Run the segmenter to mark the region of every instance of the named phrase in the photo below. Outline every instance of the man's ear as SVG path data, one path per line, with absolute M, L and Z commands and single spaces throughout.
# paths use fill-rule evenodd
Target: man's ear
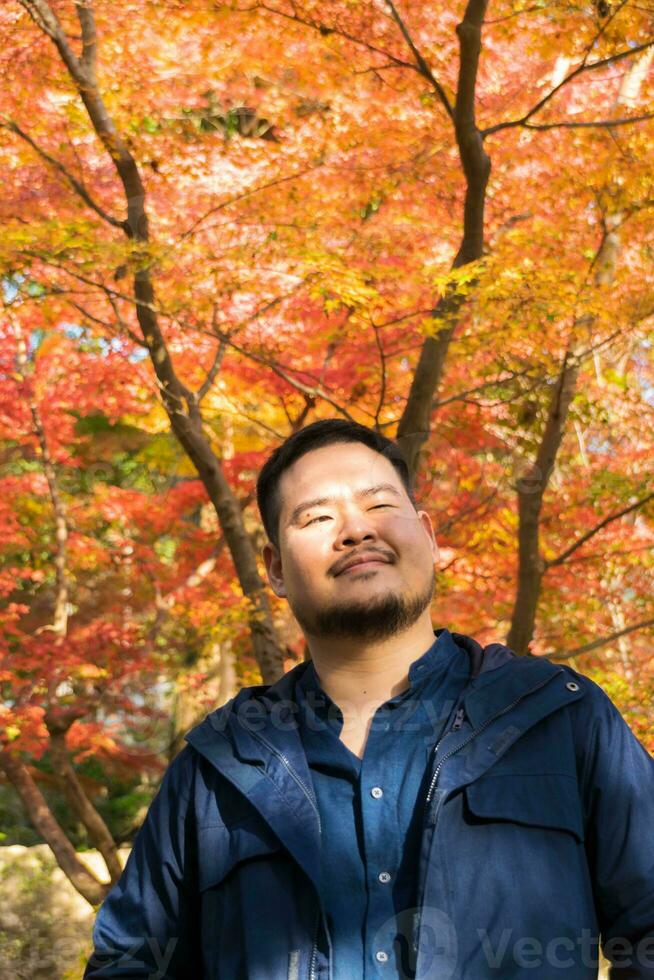
M 418 513 L 419 518 L 429 540 L 431 550 L 434 564 L 438 562 L 440 557 L 439 549 L 436 540 L 430 516 L 426 511 L 420 510 Z
M 286 597 L 286 590 L 284 584 L 280 553 L 274 544 L 268 541 L 264 546 L 262 550 L 262 555 L 264 562 L 269 583 L 276 595 L 280 597 Z

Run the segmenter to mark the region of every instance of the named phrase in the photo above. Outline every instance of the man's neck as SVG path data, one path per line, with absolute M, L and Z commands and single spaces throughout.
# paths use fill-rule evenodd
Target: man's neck
M 428 650 L 435 640 L 431 618 L 421 617 L 409 630 L 378 642 L 362 643 L 311 638 L 309 645 L 314 666 L 323 689 L 340 709 L 345 717 L 356 715 L 360 716 L 365 709 L 373 709 L 408 688 L 408 674 L 411 664 Z

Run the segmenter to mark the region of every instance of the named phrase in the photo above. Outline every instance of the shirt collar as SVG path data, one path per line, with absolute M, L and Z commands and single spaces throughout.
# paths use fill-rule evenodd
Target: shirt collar
M 433 642 L 423 655 L 414 661 L 409 668 L 408 677 L 411 686 L 420 681 L 425 677 L 437 670 L 444 671 L 461 652 L 448 629 L 442 628 L 434 631 L 435 637 Z
M 409 688 L 389 700 L 391 704 L 413 693 L 417 685 L 430 678 L 436 673 L 444 674 L 451 664 L 462 652 L 455 642 L 450 632 L 445 627 L 434 631 L 434 640 L 427 650 L 411 664 L 408 672 Z M 313 663 L 309 662 L 308 666 L 298 681 L 298 686 L 303 692 L 312 691 L 320 694 L 326 699 L 326 707 L 334 703 L 323 689 L 321 685 Z

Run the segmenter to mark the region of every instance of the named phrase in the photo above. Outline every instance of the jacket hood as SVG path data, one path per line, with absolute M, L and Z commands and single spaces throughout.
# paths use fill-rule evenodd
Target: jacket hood
M 240 709 L 245 701 L 256 701 L 270 710 L 293 701 L 295 685 L 309 665 L 309 661 L 303 661 L 284 674 L 278 681 L 271 685 L 254 685 L 243 688 L 229 701 L 209 714 L 193 731 L 209 726 L 222 731 L 228 726 L 228 719 L 235 709 Z M 483 647 L 472 637 L 455 632 L 451 632 L 445 628 L 434 629 L 435 638 L 444 633 L 449 634 L 453 642 L 467 654 L 470 665 L 470 679 L 473 680 L 480 675 L 486 675 L 510 662 L 541 659 L 529 656 L 520 658 L 508 647 L 501 643 L 495 642 Z
M 475 678 L 481 673 L 493 670 L 518 657 L 511 649 L 500 643 L 492 643 L 483 648 L 475 639 L 464 634 L 449 631 L 445 628 L 434 629 L 435 637 L 440 637 L 442 633 L 448 634 L 456 645 L 465 651 L 470 663 L 470 679 Z M 293 668 L 272 685 L 262 685 L 243 689 L 235 698 L 258 696 L 273 703 L 278 700 L 291 697 L 295 685 L 308 666 L 306 661 Z

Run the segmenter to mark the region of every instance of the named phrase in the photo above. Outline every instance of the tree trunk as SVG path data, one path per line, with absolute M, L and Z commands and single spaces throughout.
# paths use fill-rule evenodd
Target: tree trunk
M 193 670 L 203 672 L 206 684 L 210 684 L 213 693 L 215 683 L 215 692 L 214 707 L 222 706 L 235 695 L 238 685 L 231 643 L 227 640 L 212 645 L 193 665 Z M 167 751 L 168 761 L 172 761 L 183 747 L 185 734 L 204 719 L 207 713 L 206 708 L 199 708 L 197 698 L 178 687 L 174 695 L 171 717 L 171 736 Z
M 119 859 L 117 846 L 109 830 L 101 816 L 88 798 L 69 757 L 65 742 L 65 732 L 50 731 L 50 743 L 49 750 L 54 773 L 58 779 L 60 787 L 72 810 L 87 830 L 91 841 L 101 854 L 105 862 L 112 883 L 117 882 L 122 873 L 122 866 Z
M 65 734 L 74 719 L 72 715 L 64 722 L 57 718 L 57 707 L 50 706 L 45 719 L 50 735 L 50 749 L 54 770 L 62 790 L 73 810 L 89 831 L 92 840 L 103 855 L 112 882 L 117 881 L 122 871 L 115 843 L 106 825 L 83 790 L 68 756 L 65 744 Z M 62 643 L 67 636 L 68 622 L 69 586 L 67 568 L 68 521 L 67 514 L 36 396 L 30 386 L 28 401 L 35 433 L 38 439 L 44 471 L 48 485 L 55 520 L 56 536 L 55 568 L 56 572 L 56 593 L 52 629 Z M 17 366 L 24 380 L 27 381 L 28 355 L 24 339 L 17 333 L 18 347 Z
M 128 217 L 120 225 L 128 238 L 144 245 L 139 267 L 134 273 L 133 286 L 137 317 L 160 388 L 162 400 L 175 435 L 193 463 L 213 505 L 232 556 L 240 586 L 249 601 L 248 621 L 255 658 L 259 666 L 264 683 L 273 683 L 283 674 L 283 651 L 275 632 L 268 597 L 258 571 L 256 555 L 244 526 L 238 502 L 225 477 L 220 462 L 204 432 L 198 396 L 183 384 L 176 373 L 159 324 L 147 249 L 150 238 L 145 190 L 137 164 L 108 111 L 99 88 L 96 73 L 97 38 L 92 6 L 77 4 L 77 11 L 83 43 L 81 58 L 76 55 L 56 15 L 46 0 L 20 0 L 39 28 L 53 41 L 86 109 L 95 132 L 111 159 L 123 188 Z
M 93 906 L 98 906 L 105 898 L 111 886 L 102 883 L 80 862 L 72 845 L 53 815 L 44 797 L 24 763 L 7 749 L 2 749 L 0 753 L 0 765 L 20 798 L 24 806 L 31 823 L 50 847 L 59 865 L 78 892 Z
M 463 19 L 457 27 L 460 53 L 457 93 L 453 116 L 459 154 L 466 181 L 462 239 L 453 266 L 454 270 L 479 259 L 483 256 L 485 196 L 491 167 L 475 117 L 475 94 L 481 48 L 481 35 L 487 0 L 469 0 Z M 453 288 L 436 305 L 431 315 L 444 323 L 435 337 L 429 337 L 424 341 L 405 407 L 398 426 L 396 437 L 414 479 L 419 469 L 419 454 L 430 433 L 432 408 L 440 386 L 447 353 L 465 297 Z
M 562 439 L 570 405 L 574 396 L 579 366 L 568 352 L 565 357 L 551 398 L 547 420 L 534 465 L 517 480 L 519 521 L 518 538 L 518 586 L 507 643 L 519 656 L 526 653 L 533 634 L 542 578 L 546 568 L 541 555 L 539 542 L 540 520 L 544 494 L 550 480 L 556 458 Z
M 574 396 L 579 366 L 566 355 L 551 401 L 548 420 L 543 434 L 531 480 L 522 479 L 518 484 L 518 507 L 519 519 L 518 542 L 518 587 L 507 643 L 518 655 L 526 653 L 534 631 L 543 575 L 551 565 L 545 563 L 540 552 L 539 525 L 543 499 L 561 442 L 570 404 Z M 621 247 L 619 231 L 625 216 L 618 210 L 610 211 L 604 217 L 605 233 L 596 256 L 594 281 L 597 286 L 609 286 L 613 281 Z M 648 50 L 632 66 L 623 79 L 615 106 L 629 103 L 637 94 L 654 55 L 654 50 Z M 593 319 L 587 315 L 575 324 L 589 329 Z

